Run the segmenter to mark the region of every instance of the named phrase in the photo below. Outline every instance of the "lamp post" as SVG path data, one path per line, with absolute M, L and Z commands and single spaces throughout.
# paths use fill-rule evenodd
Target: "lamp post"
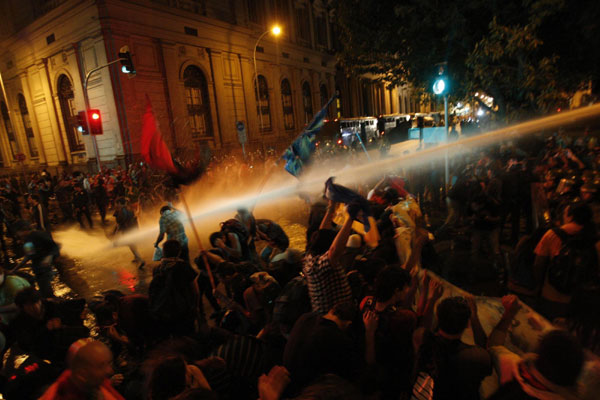
M 443 95 L 444 101 L 445 135 L 445 140 L 447 145 L 448 143 L 448 87 L 445 69 L 446 66 L 444 62 L 443 68 L 439 69 L 438 76 L 434 82 L 433 87 L 433 92 L 437 95 Z M 445 185 L 447 190 L 449 183 L 449 170 L 448 153 L 448 149 L 446 145 L 445 156 Z
M 259 113 L 260 125 L 259 131 L 263 127 L 262 110 L 260 110 L 260 101 L 258 83 L 257 79 L 258 79 L 256 59 L 256 53 L 258 45 L 260 41 L 266 34 L 271 33 L 276 37 L 281 34 L 281 28 L 277 25 L 276 25 L 270 29 L 264 32 L 259 36 L 255 44 L 253 53 L 254 73 L 254 82 L 256 95 L 257 107 L 257 112 Z

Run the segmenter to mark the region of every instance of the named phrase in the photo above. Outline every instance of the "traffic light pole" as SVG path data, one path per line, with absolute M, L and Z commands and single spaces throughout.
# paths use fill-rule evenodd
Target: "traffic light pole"
M 113 64 L 120 62 L 123 58 L 119 58 L 115 60 L 103 65 L 97 67 L 91 70 L 86 74 L 83 86 L 83 91 L 85 106 L 85 114 L 86 128 L 92 139 L 93 146 L 96 158 L 96 162 L 99 173 L 101 170 L 101 166 L 99 149 L 95 135 L 92 134 L 90 127 L 88 111 L 90 108 L 88 93 L 88 83 L 89 79 L 93 73 Z
M 448 116 L 448 96 L 446 93 L 444 96 L 444 106 L 445 128 L 445 137 L 446 141 L 445 160 L 445 182 L 446 190 L 448 190 L 449 184 L 449 171 L 448 148 L 449 135 Z

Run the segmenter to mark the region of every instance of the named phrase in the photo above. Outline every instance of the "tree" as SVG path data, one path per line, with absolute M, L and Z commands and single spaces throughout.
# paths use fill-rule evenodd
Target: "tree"
M 556 0 L 507 0 L 500 2 L 485 0 L 338 0 L 337 12 L 342 48 L 338 54 L 341 65 L 357 73 L 372 73 L 391 85 L 409 82 L 416 88 L 429 91 L 434 77 L 434 65 L 443 61 L 447 62 L 451 80 L 452 96 L 462 100 L 477 91 L 484 91 L 493 96 L 501 118 L 515 119 L 531 113 L 545 112 L 560 104 L 584 82 L 596 82 L 600 76 L 600 55 L 593 50 L 600 44 L 600 3 L 589 0 L 576 1 Z
M 465 83 L 466 89 L 471 92 L 482 91 L 492 96 L 497 107 L 499 119 L 517 120 L 532 114 L 549 111 L 559 104 L 564 106 L 567 96 L 559 84 L 558 70 L 556 66 L 558 56 L 540 56 L 540 49 L 543 43 L 536 35 L 534 26 L 530 24 L 523 27 L 519 26 L 512 27 L 500 25 L 495 18 L 490 24 L 490 34 L 476 44 L 474 49 L 467 58 L 466 64 L 469 69 Z

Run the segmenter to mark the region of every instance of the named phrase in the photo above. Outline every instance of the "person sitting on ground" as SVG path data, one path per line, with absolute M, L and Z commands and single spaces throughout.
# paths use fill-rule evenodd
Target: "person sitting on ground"
M 31 286 L 27 280 L 19 276 L 15 275 L 7 274 L 4 269 L 0 266 L 0 353 L 3 352 L 7 343 L 7 339 L 6 335 L 9 335 L 9 342 L 11 339 L 8 327 L 11 321 L 18 315 L 19 309 L 15 302 L 15 298 L 18 292 Z
M 81 317 L 85 304 L 85 300 L 73 300 L 57 302 L 42 299 L 39 292 L 32 287 L 21 290 L 15 297 L 15 303 L 19 309 L 19 313 L 9 325 L 9 329 L 21 349 L 40 358 L 49 360 L 60 365 L 70 344 L 75 340 L 89 336 L 89 329 L 84 326 Z
M 192 364 L 187 364 L 182 356 L 169 356 L 160 361 L 153 369 L 148 380 L 147 386 L 148 400 L 157 400 L 170 399 L 182 393 L 187 389 L 203 388 L 210 391 L 210 386 L 201 370 L 196 366 Z
M 256 240 L 261 240 L 266 242 L 267 244 L 261 253 L 260 258 L 263 262 L 268 263 L 273 259 L 273 257 L 286 251 L 289 246 L 289 239 L 287 235 L 280 225 L 269 219 L 256 219 Z
M 490 356 L 484 347 L 487 339 L 478 318 L 476 305 L 472 298 L 454 297 L 445 298 L 438 306 L 437 311 L 438 329 L 437 333 L 425 332 L 421 346 L 418 352 L 416 373 L 427 373 L 434 380 L 433 399 L 472 400 L 479 399 L 479 387 L 484 378 L 492 373 L 492 366 Z M 476 345 L 469 345 L 462 342 L 461 338 L 470 321 Z
M 21 239 L 24 244 L 25 256 L 18 266 L 11 271 L 17 270 L 31 260 L 31 267 L 33 271 L 41 294 L 46 298 L 55 297 L 51 283 L 52 277 L 54 276 L 53 265 L 54 259 L 60 255 L 60 250 L 58 245 L 53 239 L 50 233 L 46 231 L 32 230 L 28 223 L 22 223 L 17 228 L 17 236 Z
M 325 315 L 335 304 L 351 300 L 352 294 L 344 267 L 339 263 L 351 231 L 352 224 L 360 212 L 360 207 L 354 203 L 346 207 L 350 216 L 337 233 L 332 228 L 332 223 L 337 203 L 330 201 L 326 212 L 318 231 L 314 233 L 308 246 L 303 265 L 303 273 L 307 280 L 313 311 Z
M 18 308 L 15 303 L 15 297 L 20 291 L 31 286 L 29 282 L 20 276 L 9 274 L 0 266 L 0 318 L 2 324 L 7 325 L 12 321 L 18 312 Z
M 584 357 L 580 344 L 568 332 L 556 330 L 546 333 L 541 339 L 535 354 L 527 354 L 522 357 L 503 347 L 504 342 L 510 322 L 516 313 L 508 307 L 499 325 L 494 330 L 490 336 L 490 349 L 501 386 L 496 393 L 489 398 L 490 400 L 569 399 L 579 399 L 575 384 L 582 369 Z
M 356 306 L 351 302 L 337 303 L 328 313 L 322 316 L 314 312 L 305 314 L 295 323 L 285 348 L 283 360 L 285 366 L 290 373 L 291 383 L 288 394 L 292 395 L 321 375 L 328 373 L 332 373 L 350 380 L 356 378 L 360 361 L 360 357 L 357 351 L 357 346 L 346 332 L 357 314 Z
M 102 343 L 91 339 L 74 342 L 69 350 L 69 358 L 68 363 L 69 367 L 43 395 L 39 400 L 83 400 L 92 399 L 115 400 L 126 400 L 112 387 L 110 379 L 113 375 L 112 360 L 112 355 L 108 347 Z

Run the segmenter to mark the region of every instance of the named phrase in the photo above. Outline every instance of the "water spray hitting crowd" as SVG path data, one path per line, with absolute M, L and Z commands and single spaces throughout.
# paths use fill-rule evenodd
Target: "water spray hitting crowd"
M 600 106 L 593 106 L 410 152 L 402 150 L 345 152 L 334 157 L 313 148 L 308 164 L 288 175 L 275 152 L 250 152 L 246 158 L 225 156 L 172 164 L 186 175 L 154 169 L 155 159 L 93 174 L 77 172 L 52 176 L 47 172 L 3 179 L 1 186 L 2 247 L 3 265 L 0 289 L 0 343 L 5 360 L 0 381 L 0 391 L 6 399 L 257 399 L 480 399 L 595 399 L 600 388 L 600 298 L 597 225 L 600 221 L 600 149 L 598 125 Z M 68 277 L 75 271 L 88 281 L 83 290 Z M 444 158 L 448 153 L 451 183 L 444 185 Z M 72 287 L 57 291 L 59 280 Z

